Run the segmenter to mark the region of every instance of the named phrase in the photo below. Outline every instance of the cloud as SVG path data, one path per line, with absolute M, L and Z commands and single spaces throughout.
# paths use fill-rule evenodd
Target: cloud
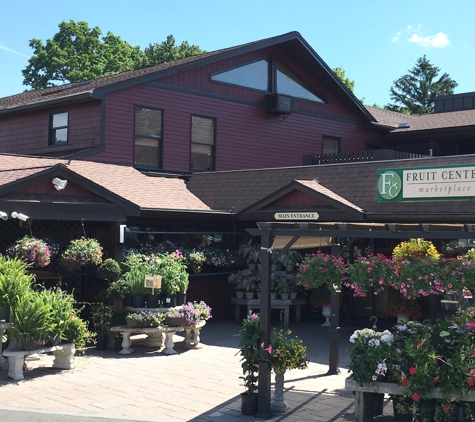
M 442 32 L 437 33 L 436 35 L 432 35 L 426 36 L 421 35 L 422 31 L 422 27 L 419 23 L 416 28 L 408 24 L 405 29 L 398 32 L 392 37 L 392 42 L 398 42 L 403 34 L 403 33 L 409 35 L 408 41 L 415 44 L 426 47 L 445 47 L 450 44 L 449 40 L 447 35 Z
M 392 38 L 392 42 L 396 42 L 400 39 L 401 33 L 401 31 L 400 31 Z
M 6 47 L 2 45 L 0 45 L 0 50 L 5 50 L 5 51 L 13 53 L 19 55 L 23 57 L 29 58 L 30 56 L 24 54 L 14 50 Z

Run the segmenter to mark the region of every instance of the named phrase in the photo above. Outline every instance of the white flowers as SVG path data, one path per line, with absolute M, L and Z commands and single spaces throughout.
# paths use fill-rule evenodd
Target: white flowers
M 387 330 L 385 330 L 381 335 L 380 340 L 390 346 L 392 343 L 394 339 L 392 333 Z
M 380 341 L 374 338 L 373 338 L 368 341 L 368 345 L 371 347 L 379 347 L 380 345 Z

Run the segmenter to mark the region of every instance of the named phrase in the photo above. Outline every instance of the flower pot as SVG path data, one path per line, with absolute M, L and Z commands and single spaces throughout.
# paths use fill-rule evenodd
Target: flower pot
M 60 342 L 60 335 L 57 333 L 53 334 L 52 333 L 50 338 L 46 340 L 46 347 L 50 347 L 57 346 Z
M 244 292 L 240 291 L 236 291 L 236 297 L 242 299 L 240 298 L 244 298 Z
M 141 326 L 141 325 L 138 321 L 126 318 L 127 327 L 130 328 L 137 328 Z
M 127 307 L 132 307 L 133 305 L 133 296 L 131 295 L 126 295 L 124 299 L 124 305 Z
M 136 308 L 145 308 L 145 295 L 141 294 L 137 295 L 133 295 L 133 307 Z
M 186 302 L 186 292 L 184 293 L 179 293 L 177 294 L 176 305 L 179 306 L 184 305 Z
M 160 296 L 158 295 L 149 294 L 147 295 L 146 296 L 147 308 L 158 308 L 160 303 Z
M 280 296 L 281 299 L 284 300 L 288 300 L 289 298 L 289 293 L 281 293 Z
M 178 318 L 166 317 L 165 323 L 170 327 L 184 327 L 189 325 L 185 319 L 183 318 Z
M 166 308 L 174 307 L 177 306 L 177 295 L 175 294 L 164 294 L 162 297 L 162 306 Z
M 331 323 L 330 324 L 331 310 L 331 305 L 326 305 L 322 306 L 322 315 L 325 317 L 326 321 L 320 326 L 329 327 L 330 327 Z
M 241 411 L 243 415 L 252 416 L 256 414 L 257 412 L 258 401 L 258 397 L 257 393 L 248 394 L 246 393 L 242 393 L 241 396 Z
M 101 337 L 98 336 L 96 339 L 96 349 L 99 350 L 107 350 L 107 343 L 108 339 L 107 336 Z
M 245 295 L 246 299 L 253 299 L 254 297 L 254 293 L 253 291 L 251 292 L 245 292 Z
M 291 292 L 289 296 L 290 299 L 293 300 L 297 298 L 297 293 L 295 292 Z

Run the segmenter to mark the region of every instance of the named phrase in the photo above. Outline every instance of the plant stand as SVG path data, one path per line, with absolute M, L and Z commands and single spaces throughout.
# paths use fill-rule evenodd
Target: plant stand
M 289 409 L 290 406 L 285 402 L 284 397 L 284 392 L 283 388 L 284 380 L 284 373 L 275 373 L 275 390 L 273 398 L 271 401 L 271 410 L 278 412 L 284 412 Z
M 330 327 L 331 325 L 330 319 L 331 315 L 331 306 L 329 305 L 325 305 L 323 306 L 322 307 L 322 315 L 324 316 L 326 320 L 321 326 L 326 327 Z
M 206 323 L 206 321 L 202 321 L 197 324 L 192 326 L 188 326 L 184 327 L 185 333 L 185 338 L 184 342 L 183 347 L 187 349 L 198 349 L 204 347 L 200 342 L 200 331 Z

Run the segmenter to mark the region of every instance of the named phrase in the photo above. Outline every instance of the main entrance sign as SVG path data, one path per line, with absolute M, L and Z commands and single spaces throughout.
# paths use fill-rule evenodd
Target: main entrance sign
M 287 213 L 275 213 L 273 217 L 277 220 L 316 220 L 319 218 L 319 214 L 315 212 L 291 212 Z
M 389 169 L 378 170 L 377 193 L 377 197 L 378 201 L 428 200 L 450 200 L 475 198 L 475 165 L 464 165 L 462 166 Z

